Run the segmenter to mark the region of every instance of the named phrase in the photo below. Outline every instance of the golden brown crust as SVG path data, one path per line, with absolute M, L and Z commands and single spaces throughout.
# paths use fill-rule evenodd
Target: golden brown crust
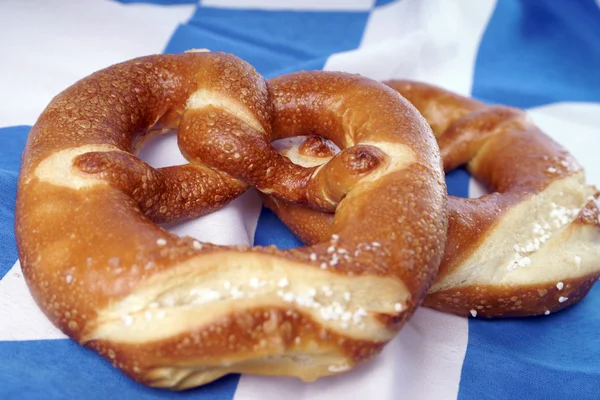
M 424 306 L 448 312 L 465 317 L 490 318 L 503 318 L 542 315 L 548 315 L 574 305 L 584 298 L 593 285 L 598 280 L 597 273 L 576 278 L 560 281 L 561 285 L 551 283 L 530 285 L 520 285 L 516 287 L 505 287 L 493 285 L 469 286 L 463 287 L 459 290 L 451 289 L 432 293 L 427 296 L 423 304 Z
M 23 271 L 35 300 L 53 323 L 78 342 L 94 349 L 135 379 L 150 385 L 182 389 L 203 384 L 231 372 L 287 375 L 309 380 L 346 370 L 378 353 L 420 304 L 439 266 L 445 241 L 447 221 L 447 202 L 440 157 L 430 127 L 412 106 L 385 85 L 354 75 L 322 72 L 292 74 L 267 83 L 247 63 L 227 54 L 192 53 L 145 57 L 118 64 L 87 77 L 58 95 L 48 106 L 30 132 L 19 180 L 15 229 Z M 251 184 L 269 194 L 320 210 L 335 210 L 330 236 L 310 247 L 285 251 L 270 248 L 226 247 L 209 245 L 170 234 L 155 224 L 194 217 L 216 210 L 244 191 Z M 269 141 L 296 132 L 318 132 L 344 149 L 323 168 L 297 166 L 270 147 Z M 155 169 L 132 155 L 146 138 L 178 126 L 179 145 L 190 165 Z M 315 154 L 327 154 L 316 144 Z
M 582 169 L 567 151 L 538 129 L 521 110 L 500 106 L 490 106 L 423 83 L 397 80 L 386 83 L 415 105 L 432 127 L 440 146 L 446 171 L 465 164 L 472 175 L 487 186 L 492 193 L 476 199 L 449 197 L 449 215 L 448 236 L 443 259 L 434 283 L 424 302 L 425 306 L 464 316 L 491 317 L 509 317 L 535 315 L 557 311 L 580 301 L 600 275 L 600 225 L 598 200 L 589 200 L 592 195 L 598 196 L 597 189 L 584 185 Z M 290 204 L 270 201 L 265 202 L 304 243 L 315 243 L 330 234 L 331 215 Z M 287 147 L 282 149 L 282 154 L 300 159 L 302 155 Z M 323 160 L 332 156 L 325 154 Z
M 597 204 L 587 200 L 596 190 L 578 182 L 582 169 L 568 152 L 536 127 L 522 111 L 507 107 L 486 105 L 429 85 L 405 81 L 391 81 L 386 83 L 414 102 L 422 113 L 429 107 L 438 110 L 426 117 L 432 126 L 439 126 L 438 141 L 447 171 L 466 163 L 471 174 L 495 193 L 476 199 L 449 198 L 449 211 L 450 217 L 447 246 L 437 282 L 449 277 L 463 276 L 457 270 L 471 268 L 485 268 L 477 253 L 486 248 L 486 243 L 512 233 L 503 222 L 522 214 L 522 225 L 533 224 L 533 240 L 525 246 L 521 246 L 516 238 L 504 245 L 522 247 L 515 254 L 514 263 L 498 265 L 494 277 L 486 281 L 481 278 L 452 283 L 450 288 L 436 290 L 435 283 L 425 302 L 427 306 L 466 316 L 495 317 L 535 315 L 558 311 L 581 300 L 600 275 L 599 255 L 597 237 L 600 230 L 600 220 L 588 217 L 597 212 Z M 551 187 L 575 179 L 578 184 L 569 187 L 569 191 L 582 193 L 571 202 L 565 200 L 565 194 Z M 525 279 L 511 277 L 512 272 L 521 268 L 538 269 Z M 553 207 L 548 216 L 532 217 L 538 207 L 549 204 Z M 573 260 L 556 260 L 556 254 L 573 254 Z M 578 221 L 588 214 L 587 227 L 583 227 Z M 541 296 L 536 293 L 552 292 L 553 287 L 557 296 Z M 549 281 L 546 274 L 560 277 Z M 485 309 L 480 307 L 479 301 L 486 301 Z M 488 251 L 487 258 L 494 258 L 494 253 Z M 450 112 L 451 107 L 461 111 L 455 113 Z M 558 274 L 549 274 L 550 269 L 555 269 Z M 581 268 L 582 258 L 588 267 Z M 541 227 L 542 221 L 550 225 Z M 501 253 L 498 248 L 487 246 Z

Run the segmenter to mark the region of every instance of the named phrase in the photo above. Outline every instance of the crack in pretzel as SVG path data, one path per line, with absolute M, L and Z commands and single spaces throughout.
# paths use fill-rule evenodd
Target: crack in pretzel
M 256 308 L 271 305 L 283 308 L 291 305 L 304 312 L 321 325 L 330 327 L 333 332 L 362 340 L 388 341 L 392 338 L 393 332 L 380 327 L 381 322 L 375 316 L 379 314 L 394 314 L 409 298 L 398 299 L 398 293 L 408 294 L 402 283 L 375 276 L 360 276 L 356 277 L 340 276 L 328 269 L 308 269 L 302 263 L 290 263 L 282 267 L 275 258 L 262 257 L 257 254 L 246 256 L 243 264 L 230 261 L 236 254 L 212 254 L 211 258 L 199 261 L 212 266 L 201 271 L 194 267 L 199 259 L 192 259 L 174 267 L 171 276 L 167 279 L 163 277 L 152 279 L 125 298 L 104 310 L 98 322 L 98 327 L 85 341 L 102 339 L 128 343 L 137 343 L 152 340 L 158 340 L 193 329 L 197 325 L 211 322 L 216 316 L 226 314 L 228 309 L 241 307 Z M 370 298 L 373 291 L 379 292 L 378 298 Z M 189 306 L 194 306 L 195 313 L 190 315 Z

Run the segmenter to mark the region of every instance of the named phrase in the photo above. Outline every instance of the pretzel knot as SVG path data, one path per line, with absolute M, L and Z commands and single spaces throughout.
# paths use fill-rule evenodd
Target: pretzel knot
M 395 80 L 385 82 L 412 103 L 431 125 L 441 150 L 445 170 L 450 171 L 465 164 L 471 174 L 490 189 L 491 193 L 472 199 L 449 196 L 449 226 L 444 256 L 437 275 L 423 305 L 462 316 L 483 317 L 518 317 L 553 313 L 581 301 L 600 276 L 600 194 L 596 188 L 586 184 L 583 170 L 569 153 L 535 126 L 522 110 L 503 106 L 493 106 L 420 82 Z M 266 198 L 266 203 L 302 241 L 309 244 L 321 240 L 331 234 L 333 215 Z M 335 149 L 314 138 L 281 145 L 279 151 L 302 165 L 319 165 L 336 154 Z
M 337 73 L 298 73 L 267 83 L 250 65 L 230 55 L 210 53 L 147 56 L 110 67 L 81 80 L 52 100 L 31 131 L 23 157 L 16 211 L 16 234 L 23 271 L 35 300 L 53 323 L 78 342 L 97 351 L 132 378 L 149 385 L 181 389 L 201 385 L 232 372 L 294 376 L 307 380 L 345 371 L 376 354 L 391 340 L 422 300 L 440 264 L 447 227 L 446 194 L 440 155 L 429 125 L 407 101 L 386 86 L 359 76 Z M 307 206 L 318 212 L 335 212 L 328 237 L 312 246 L 286 251 L 273 248 L 215 246 L 168 233 L 156 223 L 192 218 L 216 210 L 244 191 L 250 184 L 286 203 Z M 269 144 L 274 139 L 316 133 L 344 149 L 324 165 L 303 167 L 278 154 Z M 180 149 L 190 164 L 155 169 L 133 155 L 148 137 L 177 127 Z M 315 142 L 311 149 L 317 154 L 328 149 Z

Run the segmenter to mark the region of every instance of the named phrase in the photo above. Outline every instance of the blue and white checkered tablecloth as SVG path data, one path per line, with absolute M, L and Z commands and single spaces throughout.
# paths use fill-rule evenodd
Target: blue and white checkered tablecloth
M 177 393 L 143 387 L 127 378 L 95 354 L 69 340 L 46 320 L 30 297 L 18 263 L 13 227 L 13 214 L 20 157 L 30 127 L 51 98 L 77 80 L 108 65 L 142 55 L 199 48 L 231 52 L 253 64 L 266 78 L 301 69 L 344 70 L 379 79 L 398 77 L 424 80 L 479 99 L 526 108 L 535 122 L 560 143 L 566 146 L 586 168 L 589 182 L 600 186 L 600 164 L 597 154 L 600 142 L 600 5 L 593 0 L 232 0 L 124 0 L 1 0 L 0 11 L 0 399 L 167 399 L 308 400 L 331 399 L 433 400 L 454 399 L 600 399 L 600 287 L 596 285 L 585 300 L 570 309 L 545 317 L 497 321 L 468 320 L 422 308 L 376 360 L 350 373 L 307 384 L 291 379 L 230 375 L 203 388 Z M 171 227 L 174 231 L 217 243 L 275 244 L 286 249 L 301 244 L 269 211 L 263 209 L 256 193 L 250 191 L 224 209 L 201 219 Z M 144 158 L 157 167 L 182 161 L 173 136 L 160 139 L 145 150 Z M 450 193 L 466 197 L 476 195 L 480 190 L 463 169 L 448 175 Z

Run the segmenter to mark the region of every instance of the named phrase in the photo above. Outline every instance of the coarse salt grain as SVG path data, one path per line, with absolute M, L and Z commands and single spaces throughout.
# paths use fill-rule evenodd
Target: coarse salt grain
M 556 285 L 556 286 L 558 290 L 562 290 L 564 286 L 564 283 L 562 282 L 558 282 Z
M 200 250 L 198 249 L 202 249 L 203 246 L 202 245 L 199 241 L 194 240 L 193 242 L 193 246 L 194 248 Z
M 551 312 L 548 310 L 547 309 L 544 313 L 544 315 L 549 315 Z
M 328 371 L 333 372 L 341 372 L 345 371 L 349 369 L 349 366 L 345 365 L 340 365 L 338 366 L 334 365 L 330 365 L 329 367 L 328 365 Z
M 395 311 L 398 312 L 402 311 L 403 307 L 403 305 L 402 304 L 398 302 L 399 303 L 395 303 L 394 308 Z
M 166 240 L 162 238 L 158 238 L 160 239 L 157 239 L 156 244 L 160 246 L 165 246 L 167 242 L 166 241 Z
M 133 317 L 127 314 L 126 314 L 122 316 L 122 317 L 124 324 L 128 326 L 132 325 L 133 321 Z
M 242 298 L 246 295 L 245 294 L 237 288 L 236 289 L 235 287 L 231 289 L 231 295 L 233 299 L 237 299 Z
M 338 265 L 339 259 L 336 253 L 334 253 L 333 252 L 332 257 L 329 263 L 332 266 Z
M 524 244 L 514 244 L 513 249 L 515 253 L 514 258 L 506 268 L 510 271 L 513 271 L 520 267 L 524 267 L 532 263 L 529 258 L 524 256 L 524 254 L 529 254 L 540 249 L 541 245 L 551 238 L 551 232 L 547 232 L 552 228 L 548 222 L 544 221 L 542 223 L 536 222 L 532 223 L 532 229 L 534 236 L 530 241 Z M 551 223 L 558 229 L 570 223 L 579 213 L 581 209 L 575 208 L 572 209 L 564 207 L 552 202 L 550 205 L 552 209 L 548 216 L 552 219 Z
M 288 286 L 289 284 L 289 280 L 285 277 L 281 279 L 280 279 L 278 283 L 278 286 L 282 288 Z
M 288 292 L 283 295 L 283 300 L 286 302 L 292 302 L 294 301 L 294 297 L 293 293 L 289 292 Z
M 470 313 L 472 317 L 476 317 L 477 315 L 477 311 L 475 310 L 470 310 Z
M 564 297 L 563 296 L 559 297 L 558 301 L 559 303 L 563 303 L 568 300 L 568 297 Z
M 369 315 L 368 314 L 363 308 L 359 308 L 354 312 L 353 317 L 353 323 L 358 326 L 362 319 L 362 317 Z
M 72 275 L 68 275 L 67 274 L 66 279 L 67 284 L 70 284 L 71 283 L 73 279 Z

